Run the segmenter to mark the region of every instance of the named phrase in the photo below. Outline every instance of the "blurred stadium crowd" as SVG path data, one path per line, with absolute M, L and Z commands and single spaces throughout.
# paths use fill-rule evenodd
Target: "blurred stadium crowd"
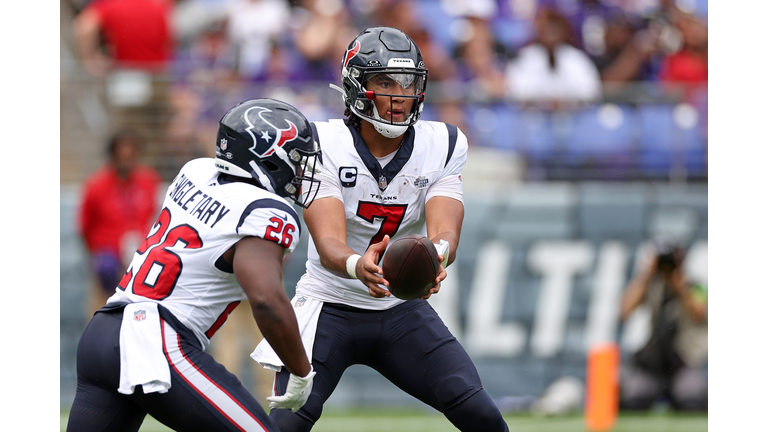
M 640 262 L 645 240 L 670 230 L 692 250 L 693 282 L 706 284 L 707 220 L 707 64 L 707 0 L 61 0 L 61 56 L 61 357 L 62 403 L 67 406 L 75 388 L 74 352 L 84 324 L 81 306 L 88 291 L 88 265 L 75 222 L 82 184 L 108 160 L 110 140 L 125 130 L 140 138 L 143 160 L 168 183 L 184 163 L 195 157 L 212 156 L 219 119 L 232 105 L 252 97 L 272 97 L 296 105 L 311 121 L 342 117 L 342 97 L 327 84 L 340 84 L 340 60 L 350 40 L 367 26 L 384 25 L 400 28 L 418 43 L 429 71 L 424 119 L 453 123 L 467 134 L 471 148 L 464 177 L 490 179 L 496 193 L 493 200 L 476 188 L 466 195 L 468 209 L 457 272 L 455 298 L 447 299 L 440 315 L 466 322 L 467 339 L 477 339 L 484 325 L 519 326 L 537 334 L 541 277 L 530 264 L 529 250 L 564 246 L 584 268 L 560 288 L 575 293 L 552 303 L 568 319 L 556 354 L 543 358 L 524 352 L 507 352 L 496 362 L 484 358 L 483 371 L 506 371 L 489 384 L 496 394 L 537 394 L 557 377 L 583 375 L 582 329 L 593 314 L 592 294 L 607 286 L 615 301 L 635 261 Z M 498 240 L 515 255 L 499 265 L 510 272 L 496 283 L 474 282 L 487 243 Z M 389 397 L 386 386 L 355 370 L 342 403 L 363 403 L 374 396 Z M 285 278 L 289 293 L 303 271 L 306 248 L 299 247 Z M 464 300 L 470 295 L 505 302 L 494 318 L 478 304 L 474 313 Z M 615 334 L 617 324 L 604 325 L 600 333 Z M 514 181 L 531 183 L 528 188 L 509 189 Z M 494 348 L 502 345 L 492 331 Z M 680 182 L 697 184 L 675 189 Z M 608 181 L 633 182 L 617 186 Z M 609 242 L 619 238 L 626 246 Z
M 454 123 L 468 134 L 472 146 L 496 148 L 520 160 L 520 180 L 658 180 L 707 181 L 707 0 L 158 0 L 61 0 L 62 52 L 62 182 L 77 182 L 97 167 L 104 155 L 96 151 L 112 132 L 129 128 L 144 134 L 147 160 L 168 180 L 187 159 L 210 154 L 217 121 L 229 106 L 251 97 L 274 97 L 296 105 L 311 121 L 340 117 L 344 106 L 328 83 L 339 83 L 340 60 L 348 42 L 366 26 L 383 25 L 398 27 L 414 38 L 425 58 L 429 72 L 425 118 Z

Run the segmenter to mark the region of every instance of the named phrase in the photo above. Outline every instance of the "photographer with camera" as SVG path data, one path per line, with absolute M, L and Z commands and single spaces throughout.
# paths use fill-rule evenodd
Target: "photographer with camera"
M 650 338 L 642 348 L 631 356 L 627 366 L 623 372 L 621 386 L 621 408 L 627 410 L 641 410 L 650 409 L 659 397 L 664 396 L 674 410 L 707 410 L 707 385 L 706 372 L 703 366 L 706 361 L 707 324 L 706 290 L 698 285 L 694 286 L 686 280 L 682 266 L 686 252 L 680 247 L 664 240 L 656 240 L 655 245 L 655 255 L 628 284 L 621 303 L 620 320 L 625 321 L 631 313 L 644 303 L 650 307 L 652 317 Z

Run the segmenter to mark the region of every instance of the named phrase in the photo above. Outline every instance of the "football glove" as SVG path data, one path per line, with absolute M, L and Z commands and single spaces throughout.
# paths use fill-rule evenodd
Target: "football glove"
M 291 373 L 285 394 L 281 396 L 272 396 L 267 398 L 270 408 L 279 409 L 290 409 L 294 413 L 300 409 L 306 402 L 312 390 L 313 377 L 315 376 L 315 371 L 312 369 L 308 375 L 302 378 Z

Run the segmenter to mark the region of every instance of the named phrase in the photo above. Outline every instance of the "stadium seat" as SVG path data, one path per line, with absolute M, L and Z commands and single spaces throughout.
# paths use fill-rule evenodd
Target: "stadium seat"
M 640 137 L 640 148 L 639 163 L 644 174 L 655 177 L 669 175 L 671 169 L 677 166 L 686 168 L 688 175 L 705 175 L 707 170 L 707 144 L 706 140 L 701 132 L 695 112 L 690 112 L 692 108 L 678 107 L 671 105 L 644 105 L 637 108 Z M 677 119 L 675 112 L 678 108 Z M 690 119 L 681 118 L 686 116 Z
M 545 112 L 534 110 L 521 110 L 520 115 L 519 130 L 514 133 L 521 139 L 520 150 L 528 159 L 534 162 L 552 160 L 558 155 L 556 141 L 552 128 L 552 122 L 550 114 Z
M 516 107 L 502 104 L 494 105 L 466 105 L 466 116 L 473 138 L 473 144 L 486 147 L 491 147 L 501 150 L 519 152 L 522 141 L 519 131 L 521 126 L 520 110 Z
M 608 175 L 619 176 L 619 172 L 627 173 L 632 160 L 634 149 L 633 141 L 634 119 L 633 112 L 629 107 L 612 104 L 606 104 L 600 106 L 588 107 L 572 114 L 570 125 L 565 132 L 563 139 L 566 161 L 572 168 L 594 168 L 600 170 Z

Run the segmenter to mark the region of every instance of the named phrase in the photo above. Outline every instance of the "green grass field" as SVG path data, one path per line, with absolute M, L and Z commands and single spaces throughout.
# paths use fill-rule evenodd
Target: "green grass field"
M 327 410 L 313 429 L 313 432 L 448 432 L 457 430 L 441 415 L 420 411 L 408 411 L 396 410 L 376 411 L 368 409 L 349 412 Z M 665 412 L 659 413 L 620 415 L 613 432 L 703 432 L 708 430 L 708 414 L 678 414 Z M 585 432 L 583 417 L 576 415 L 553 418 L 539 418 L 524 414 L 504 415 L 511 432 Z M 171 430 L 148 416 L 141 429 L 142 432 L 167 432 Z M 61 431 L 65 432 L 68 412 L 61 411 Z

